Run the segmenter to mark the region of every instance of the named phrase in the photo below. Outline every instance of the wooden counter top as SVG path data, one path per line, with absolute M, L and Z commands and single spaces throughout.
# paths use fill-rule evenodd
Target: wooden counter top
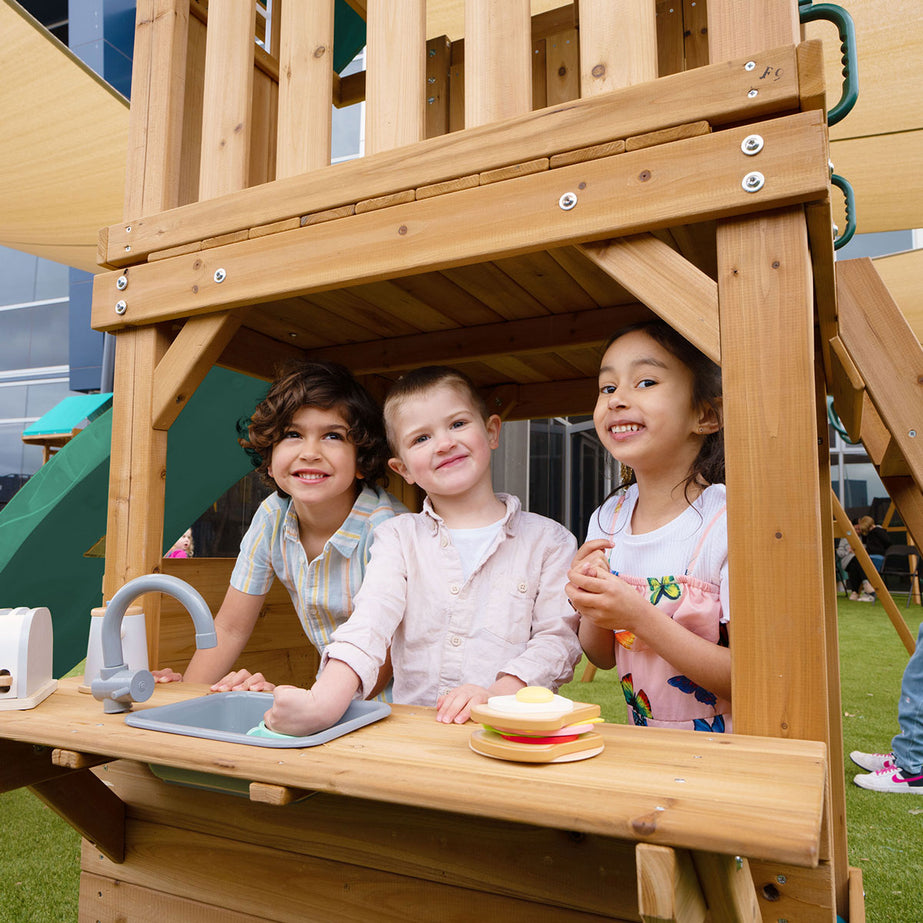
M 516 764 L 487 758 L 468 749 L 468 738 L 477 725 L 447 726 L 436 723 L 432 709 L 396 705 L 391 717 L 321 746 L 304 749 L 269 749 L 127 727 L 122 715 L 105 715 L 101 703 L 78 691 L 79 678 L 63 680 L 56 692 L 33 710 L 0 712 L 0 738 L 57 748 L 153 763 L 278 785 L 507 820 L 657 844 L 812 866 L 818 862 L 825 779 L 825 747 L 813 742 L 603 725 L 598 728 L 607 745 L 602 755 L 580 762 L 551 765 Z M 178 685 L 158 686 L 150 702 L 134 707 L 139 710 L 203 694 L 204 686 Z

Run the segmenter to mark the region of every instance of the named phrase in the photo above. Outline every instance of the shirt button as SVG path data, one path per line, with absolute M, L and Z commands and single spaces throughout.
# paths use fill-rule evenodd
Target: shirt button
M 460 591 L 460 587 L 456 584 L 452 584 L 449 589 L 450 589 L 450 591 L 453 595 L 457 595 Z
M 526 592 L 527 588 L 527 584 L 523 582 L 521 582 L 518 586 L 518 590 L 523 593 Z
M 462 639 L 458 636 L 453 636 L 451 639 L 451 645 L 454 647 L 458 647 L 462 643 Z

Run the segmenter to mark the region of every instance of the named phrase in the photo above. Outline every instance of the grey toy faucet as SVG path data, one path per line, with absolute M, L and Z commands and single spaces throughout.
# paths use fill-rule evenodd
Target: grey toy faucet
M 93 681 L 91 688 L 93 696 L 104 703 L 105 713 L 130 712 L 132 701 L 144 702 L 152 695 L 155 683 L 149 670 L 129 670 L 124 660 L 121 639 L 122 620 L 130 604 L 144 593 L 159 592 L 173 597 L 183 605 L 192 617 L 196 631 L 196 648 L 215 648 L 217 641 L 212 615 L 202 596 L 192 586 L 173 576 L 161 574 L 149 574 L 130 580 L 117 591 L 106 608 L 101 627 L 102 663 L 99 678 Z

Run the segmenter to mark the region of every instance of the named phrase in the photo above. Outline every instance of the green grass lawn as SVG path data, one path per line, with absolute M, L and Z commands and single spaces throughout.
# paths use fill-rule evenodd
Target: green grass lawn
M 923 891 L 920 870 L 923 847 L 923 796 L 884 795 L 859 789 L 851 783 L 857 770 L 847 757 L 851 750 L 880 751 L 889 749 L 891 736 L 897 731 L 896 706 L 906 653 L 880 605 L 839 600 L 839 616 L 847 814 L 850 864 L 863 870 L 868 923 L 920 923 L 923 919 Z M 76 920 L 79 872 L 79 837 L 26 789 L 0 795 L 0 824 L 4 832 L 4 848 L 0 850 L 0 919 L 6 923 L 71 923 Z M 624 724 L 626 715 L 620 687 L 613 673 L 598 672 L 592 683 L 579 683 L 584 665 L 579 666 L 575 681 L 561 691 L 573 699 L 600 703 L 605 719 Z M 919 606 L 903 610 L 914 637 L 922 616 Z

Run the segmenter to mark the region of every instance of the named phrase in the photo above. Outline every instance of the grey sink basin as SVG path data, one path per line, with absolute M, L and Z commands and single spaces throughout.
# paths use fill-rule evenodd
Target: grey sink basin
M 248 736 L 247 732 L 259 724 L 265 712 L 272 706 L 272 693 L 239 691 L 213 694 L 131 713 L 124 719 L 129 726 L 151 730 L 263 747 L 284 748 L 299 748 L 319 745 L 388 716 L 392 711 L 386 702 L 354 700 L 341 719 L 330 728 L 305 737 L 273 736 Z

